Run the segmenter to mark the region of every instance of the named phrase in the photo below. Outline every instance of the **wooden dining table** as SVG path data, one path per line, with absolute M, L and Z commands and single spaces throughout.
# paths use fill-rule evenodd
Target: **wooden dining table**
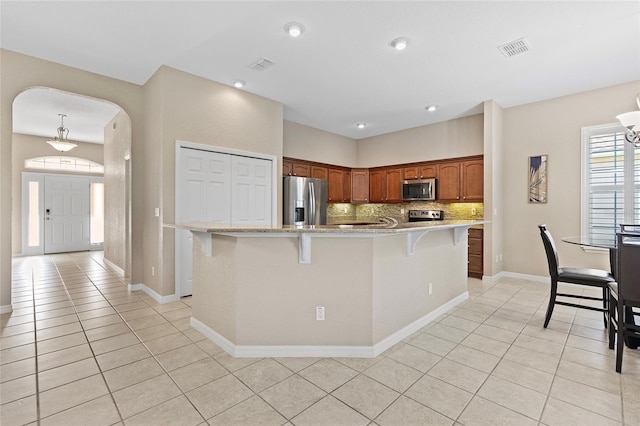
M 580 236 L 573 236 L 561 238 L 562 241 L 566 243 L 587 247 L 606 249 L 609 250 L 610 270 L 615 279 L 616 275 L 617 255 L 617 240 L 616 236 L 596 236 L 582 235 Z M 625 307 L 625 322 L 635 324 L 633 312 L 631 307 Z M 638 349 L 640 346 L 640 339 L 632 337 L 630 337 L 627 342 L 627 346 L 632 349 Z

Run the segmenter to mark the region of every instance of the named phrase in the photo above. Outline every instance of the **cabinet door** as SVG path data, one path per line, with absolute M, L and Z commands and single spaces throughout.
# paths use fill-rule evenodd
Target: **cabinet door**
M 369 202 L 369 170 L 352 170 L 351 177 L 351 202 L 358 203 L 365 203 Z
M 283 176 L 290 176 L 292 173 L 292 162 L 289 160 L 283 159 L 282 168 L 282 172 Z
M 385 201 L 390 202 L 398 202 L 402 201 L 402 191 L 403 169 L 399 168 L 397 169 L 389 169 L 385 171 L 385 185 L 384 185 L 386 193 L 385 196 Z
M 435 165 L 425 165 L 419 167 L 419 174 L 420 178 L 424 179 L 429 178 L 433 178 L 437 177 L 437 166 Z
M 292 174 L 293 176 L 306 177 L 310 177 L 310 165 L 302 163 L 295 163 L 295 161 L 292 165 Z
M 462 168 L 462 185 L 461 193 L 463 201 L 483 201 L 483 183 L 484 179 L 483 166 L 483 160 L 470 160 L 462 162 L 461 166 Z
M 384 184 L 384 179 L 385 175 L 384 171 L 380 170 L 374 171 L 369 171 L 369 202 L 374 203 L 379 202 L 383 202 L 385 197 Z
M 404 170 L 404 179 L 407 180 L 418 179 L 420 176 L 419 166 L 412 166 L 410 167 L 405 167 Z
M 329 169 L 328 172 L 328 190 L 327 188 L 329 202 L 342 202 L 343 200 L 344 178 L 344 174 L 343 170 L 337 169 Z
M 343 202 L 349 203 L 351 200 L 351 172 L 349 171 L 344 171 L 343 186 Z
M 311 176 L 312 178 L 328 180 L 328 170 L 326 167 L 312 166 L 311 167 Z
M 458 201 L 460 198 L 460 185 L 461 181 L 460 162 L 453 162 L 451 163 L 442 163 L 438 165 L 438 178 L 436 187 L 437 197 L 438 201 Z

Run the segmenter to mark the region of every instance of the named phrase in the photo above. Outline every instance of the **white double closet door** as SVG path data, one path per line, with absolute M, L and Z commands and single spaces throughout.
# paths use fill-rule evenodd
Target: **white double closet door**
M 270 225 L 272 220 L 272 161 L 263 159 L 183 147 L 178 149 L 178 170 L 176 182 L 176 223 L 203 222 L 227 224 L 262 225 Z M 181 297 L 192 294 L 193 235 L 190 231 L 176 230 L 176 290 Z

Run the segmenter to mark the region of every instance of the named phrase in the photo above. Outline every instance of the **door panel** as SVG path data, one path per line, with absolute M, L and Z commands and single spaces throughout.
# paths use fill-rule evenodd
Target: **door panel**
M 45 254 L 77 251 L 90 250 L 90 178 L 73 176 L 45 176 L 44 180 L 45 188 L 45 203 L 44 250 Z
M 232 213 L 231 222 L 235 224 L 266 225 L 271 224 L 271 172 L 272 162 L 268 160 L 237 156 L 232 156 L 232 186 L 231 197 Z
M 230 181 L 230 155 L 190 149 L 180 149 L 181 175 L 178 179 L 178 186 L 175 199 L 179 200 L 176 207 L 176 221 L 180 222 L 203 221 L 201 222 L 230 223 L 230 206 L 228 201 Z M 179 247 L 179 255 L 177 255 L 176 275 L 179 285 L 175 288 L 180 288 L 180 296 L 186 296 L 192 293 L 193 236 L 190 231 L 182 230 L 176 230 Z

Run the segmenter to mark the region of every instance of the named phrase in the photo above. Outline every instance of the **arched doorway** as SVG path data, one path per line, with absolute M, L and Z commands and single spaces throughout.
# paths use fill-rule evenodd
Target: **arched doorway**
M 64 126 L 69 129 L 68 138 L 79 146 L 63 154 L 67 156 L 87 158 L 104 165 L 104 254 L 105 260 L 122 271 L 124 276 L 131 276 L 131 122 L 129 115 L 119 106 L 111 102 L 45 87 L 33 87 L 22 92 L 13 100 L 13 130 L 12 134 L 13 194 L 12 222 L 15 230 L 22 229 L 22 211 L 21 176 L 26 170 L 25 159 L 60 154 L 45 141 L 54 136 L 60 123 L 58 114 L 65 114 Z M 14 255 L 23 253 L 21 232 L 13 232 L 12 251 Z M 55 173 L 70 175 L 72 171 L 59 171 Z

